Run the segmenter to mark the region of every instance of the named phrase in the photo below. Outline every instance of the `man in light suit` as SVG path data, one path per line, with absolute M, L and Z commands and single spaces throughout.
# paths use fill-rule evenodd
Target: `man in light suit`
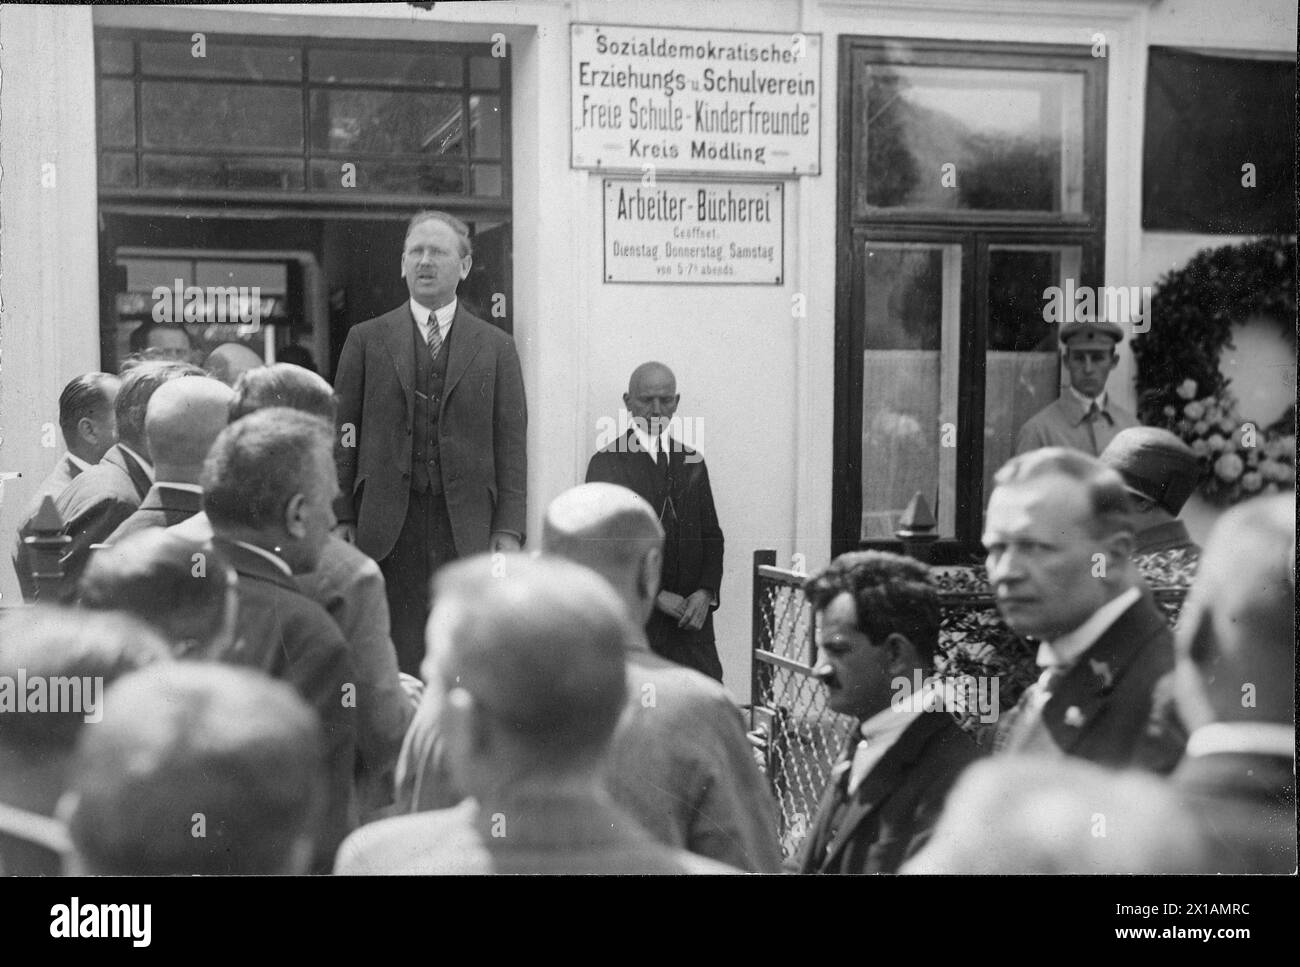
M 1177 631 L 1175 685 L 1179 711 L 1192 730 L 1184 758 L 1172 776 L 1172 787 L 1196 818 L 1210 847 L 1210 860 L 1198 872 L 1233 873 L 1295 873 L 1297 860 L 1294 704 L 1295 638 L 1295 503 L 1293 494 L 1252 500 L 1224 515 L 1213 531 Z
M 998 471 L 986 514 L 984 533 L 989 578 L 1003 619 L 1016 633 L 1039 640 L 1038 662 L 1043 674 L 998 725 L 994 752 L 1004 754 L 1075 755 L 1112 768 L 1140 767 L 1167 774 L 1181 757 L 1185 737 L 1177 724 L 1160 715 L 1153 698 L 1158 680 L 1173 667 L 1172 633 L 1130 560 L 1134 540 L 1128 495 L 1120 475 L 1093 457 L 1064 447 L 1048 447 L 1017 456 Z
M 518 550 L 524 539 L 526 486 L 526 404 L 520 364 L 512 338 L 458 305 L 456 287 L 468 274 L 473 260 L 468 230 L 460 220 L 442 212 L 424 211 L 411 218 L 400 266 L 410 294 L 409 302 L 349 331 L 334 380 L 339 399 L 339 520 L 360 549 L 379 563 L 386 581 L 394 641 L 402 670 L 417 675 L 424 652 L 424 626 L 429 612 L 429 577 L 445 562 L 479 552 Z
M 343 874 L 619 874 L 726 873 L 733 869 L 660 843 L 612 801 L 602 785 L 602 765 L 627 700 L 626 647 L 636 631 L 614 591 L 592 571 L 560 559 L 518 555 L 481 556 L 446 567 L 436 578 L 435 604 L 429 625 L 429 688 L 437 701 L 437 728 L 445 744 L 450 774 L 469 797 L 456 807 L 386 819 L 360 828 L 342 845 L 334 871 Z
M 820 617 L 816 677 L 825 685 L 829 709 L 859 719 L 859 726 L 831 774 L 807 836 L 789 866 L 790 872 L 832 874 L 893 873 L 925 844 L 940 814 L 946 795 L 961 772 L 978 757 L 975 744 L 943 706 L 931 677 L 938 644 L 940 613 L 937 593 L 924 564 L 898 555 L 871 551 L 842 555 L 805 584 L 805 594 Z M 920 694 L 911 691 L 918 674 L 925 684 Z
M 655 653 L 721 681 L 722 671 L 713 630 L 713 612 L 719 606 L 725 544 L 714 504 L 708 472 L 702 454 L 671 437 L 670 426 L 680 400 L 673 372 L 664 364 L 650 361 L 635 368 L 623 401 L 633 420 L 630 430 L 591 457 L 585 482 L 607 482 L 631 489 L 652 506 L 665 531 L 661 589 L 646 626 L 650 648 Z

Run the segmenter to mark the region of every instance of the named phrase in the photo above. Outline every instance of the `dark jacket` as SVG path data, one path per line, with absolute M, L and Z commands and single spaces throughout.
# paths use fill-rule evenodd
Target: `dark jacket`
M 62 559 L 64 578 L 61 599 L 70 602 L 75 596 L 76 588 L 91 552 L 91 545 L 105 543 L 109 537 L 140 505 L 152 484 L 144 468 L 118 444 L 108 450 L 100 463 L 76 477 L 56 500 L 56 507 L 65 524 L 65 534 L 72 539 Z
M 173 487 L 166 483 L 155 483 L 147 493 L 138 509 L 112 532 L 105 543 L 113 544 L 132 534 L 150 527 L 170 527 L 192 517 L 202 509 L 202 493 Z
M 1072 666 L 1043 707 L 1041 724 L 1064 752 L 1112 768 L 1137 767 L 1168 774 L 1180 759 L 1187 738 L 1179 726 L 1158 714 L 1154 700 L 1157 684 L 1173 667 L 1173 637 L 1166 620 L 1148 592 L 1131 605 Z M 999 726 L 999 742 L 1012 732 L 1033 699 L 1036 687 L 1031 687 Z
M 788 869 L 801 873 L 893 873 L 928 841 L 948 793 L 961 772 L 979 756 L 974 742 L 947 712 L 926 712 L 905 729 L 866 776 L 849 802 L 845 802 L 848 774 L 856 744 L 857 732 L 832 773 L 806 838 Z
M 486 551 L 493 531 L 525 534 L 526 466 L 526 403 L 520 364 L 513 340 L 505 333 L 471 314 L 459 303 L 449 334 L 447 376 L 440 405 L 438 440 L 446 504 L 459 557 Z M 340 435 L 337 457 L 341 494 L 335 510 L 341 522 L 356 522 L 358 547 L 379 562 L 391 553 L 405 518 L 410 494 L 415 367 L 414 319 L 407 303 L 388 313 L 355 326 L 348 332 L 335 377 Z
M 354 690 L 357 681 L 349 651 L 337 626 L 325 611 L 301 592 L 293 579 L 267 559 L 239 545 L 216 537 L 212 545 L 223 554 L 238 574 L 239 613 L 235 643 L 227 650 L 190 652 L 181 657 L 213 660 L 255 668 L 291 685 L 316 712 L 322 725 L 328 773 L 328 801 L 322 836 L 318 843 L 317 870 L 329 871 L 334 851 L 352 824 L 352 795 L 356 750 L 356 703 L 346 701 L 349 685 Z

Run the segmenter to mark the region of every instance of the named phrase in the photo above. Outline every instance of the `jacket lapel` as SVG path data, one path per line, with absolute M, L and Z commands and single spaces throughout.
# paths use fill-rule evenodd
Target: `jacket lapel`
M 407 403 L 407 419 L 408 425 L 413 418 L 414 406 L 414 393 L 415 361 L 413 355 L 415 321 L 408 303 L 390 313 L 384 324 L 384 334 L 383 341 L 392 360 Z
M 951 717 L 945 712 L 928 712 L 922 714 L 903 733 L 875 765 L 863 780 L 842 818 L 837 834 L 819 865 L 829 865 L 853 838 L 859 826 L 868 820 L 898 786 L 906 770 L 920 757 L 931 737 L 950 722 L 956 727 Z M 850 762 L 857 745 L 857 732 L 855 731 L 846 754 Z
M 458 303 L 456 314 L 448 334 L 449 344 L 447 348 L 448 353 L 447 372 L 441 407 L 445 411 L 446 402 L 457 384 L 482 346 L 482 337 L 474 323 L 474 319 L 464 308 L 462 303 Z
M 1077 661 L 1043 707 L 1043 722 L 1059 746 L 1068 753 L 1076 746 L 1107 702 L 1115 686 L 1149 640 L 1165 626 L 1165 619 L 1145 594 L 1128 608 Z
M 147 474 L 137 461 L 118 445 L 114 445 L 105 455 L 101 462 L 111 464 L 126 473 L 132 485 L 136 492 L 137 500 L 142 501 L 153 485 Z

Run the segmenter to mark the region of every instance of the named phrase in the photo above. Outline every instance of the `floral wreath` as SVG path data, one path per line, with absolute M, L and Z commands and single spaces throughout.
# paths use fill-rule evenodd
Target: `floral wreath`
M 1293 333 L 1296 320 L 1295 282 L 1296 244 L 1293 240 L 1269 238 L 1200 252 L 1182 269 L 1163 276 L 1152 295 L 1150 318 L 1160 322 L 1132 341 L 1137 366 L 1138 416 L 1144 424 L 1165 428 L 1184 439 L 1200 458 L 1203 472 L 1198 491 L 1213 504 L 1228 505 L 1263 492 L 1295 490 L 1295 418 L 1293 405 L 1276 423 L 1260 428 L 1241 415 L 1229 381 L 1219 370 L 1219 355 L 1232 345 L 1233 324 L 1258 315 L 1275 320 L 1283 332 Z

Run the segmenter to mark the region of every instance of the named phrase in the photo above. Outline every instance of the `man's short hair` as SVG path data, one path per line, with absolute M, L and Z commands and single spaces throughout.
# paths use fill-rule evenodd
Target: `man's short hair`
M 324 756 L 319 721 L 291 687 L 252 670 L 211 663 L 179 662 L 125 677 L 110 690 L 105 720 L 80 738 L 70 786 L 69 834 L 87 873 L 110 875 L 263 874 L 301 872 L 287 868 L 296 843 L 315 834 L 324 790 Z M 203 836 L 194 831 L 203 822 Z
M 450 214 L 439 210 L 423 210 L 418 212 L 410 219 L 404 238 L 404 244 L 416 227 L 423 222 L 431 220 L 439 221 L 451 228 L 458 238 L 461 258 L 473 256 L 472 243 L 468 227 L 465 222 Z
M 192 348 L 193 340 L 185 326 L 175 323 L 160 323 L 150 320 L 146 320 L 129 334 L 128 341 L 129 348 L 132 353 L 143 353 L 150 348 L 149 341 L 151 334 L 157 331 L 168 331 L 181 333 Z
M 77 376 L 67 383 L 60 394 L 59 403 L 59 424 L 65 439 L 75 436 L 77 426 L 82 418 L 91 418 L 108 408 L 108 389 L 117 382 L 117 377 L 103 372 L 92 372 Z
M 621 600 L 604 580 L 585 567 L 552 556 L 481 555 L 443 567 L 434 579 L 435 610 L 447 614 L 446 641 L 435 653 L 446 683 L 469 691 L 480 708 L 504 731 L 528 748 L 536 761 L 557 770 L 593 760 L 605 752 L 626 700 L 625 650 L 635 635 Z
M 848 593 L 854 601 L 857 613 L 857 627 L 877 646 L 882 646 L 890 634 L 901 634 L 909 640 L 923 660 L 931 663 L 937 651 L 941 617 L 939 599 L 928 568 L 914 559 L 882 551 L 863 551 L 843 554 L 836 558 L 821 572 L 804 582 L 804 592 L 815 611 L 822 611 L 841 593 Z
M 99 698 L 104 687 L 125 673 L 171 657 L 165 642 L 149 627 L 128 615 L 107 612 L 87 621 L 87 615 L 60 607 L 40 605 L 32 608 L 11 609 L 0 616 L 0 680 L 17 689 L 21 678 L 26 678 L 28 695 L 23 706 L 0 706 L 0 744 L 31 757 L 33 761 L 70 752 L 89 712 L 85 686 L 98 680 Z M 46 699 L 41 709 L 33 707 L 33 684 L 39 681 L 44 684 Z M 79 690 L 82 708 L 67 709 L 65 699 Z M 60 709 L 52 708 L 57 693 Z
M 115 412 L 119 438 L 129 444 L 142 444 L 145 439 L 145 420 L 149 400 L 158 387 L 169 380 L 185 376 L 206 376 L 205 372 L 199 367 L 186 363 L 158 360 L 145 360 L 123 369 L 121 386 L 115 402 Z
M 591 568 L 617 586 L 643 560 L 647 547 L 662 547 L 664 532 L 651 506 L 635 492 L 619 485 L 601 482 L 581 484 L 555 498 L 548 507 L 543 521 L 542 550 Z
M 80 584 L 82 606 L 96 611 L 115 610 L 125 611 L 150 625 L 173 646 L 183 653 L 186 643 L 206 644 L 223 626 L 227 591 L 234 579 L 233 572 L 221 554 L 205 544 L 173 534 L 164 528 L 147 528 L 92 554 Z
M 332 387 L 320 375 L 285 361 L 245 371 L 234 384 L 234 397 L 230 406 L 230 422 L 235 421 L 253 412 L 270 407 L 285 407 L 318 416 L 333 425 L 336 419 L 337 403 Z
M 325 421 L 296 410 L 274 407 L 255 412 L 231 424 L 216 439 L 204 465 L 200 480 L 203 491 L 203 506 L 213 524 L 242 527 L 261 532 L 281 526 L 286 506 L 295 495 L 307 492 L 315 469 L 313 454 L 319 449 L 327 454 L 332 453 L 333 429 Z
M 1061 475 L 1079 482 L 1084 485 L 1090 508 L 1089 525 L 1092 535 L 1097 538 L 1105 538 L 1117 533 L 1132 530 L 1132 503 L 1123 479 L 1118 472 L 1091 455 L 1064 447 L 1045 447 L 1014 456 L 994 474 L 994 487 L 1016 484 L 1051 475 Z

